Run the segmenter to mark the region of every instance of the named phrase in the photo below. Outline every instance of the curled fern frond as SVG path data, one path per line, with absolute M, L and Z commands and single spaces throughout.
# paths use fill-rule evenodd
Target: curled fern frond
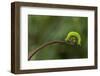
M 75 45 L 73 44 L 81 45 L 81 37 L 79 33 L 77 32 L 69 32 L 65 39 L 65 42 L 69 42 L 70 44 Z

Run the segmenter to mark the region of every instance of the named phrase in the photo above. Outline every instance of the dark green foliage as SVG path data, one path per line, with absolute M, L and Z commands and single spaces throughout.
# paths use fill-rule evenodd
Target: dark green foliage
M 28 51 L 30 52 L 37 48 L 43 44 L 50 41 L 59 40 L 64 41 L 65 38 L 67 34 L 71 31 L 75 31 L 79 33 L 81 37 L 81 46 L 73 46 L 65 44 L 64 45 L 58 44 L 56 44 L 50 45 L 42 49 L 32 57 L 32 59 L 37 60 L 54 59 L 65 59 L 82 58 L 87 58 L 88 52 L 87 48 L 88 48 L 87 37 L 88 35 L 87 36 L 88 28 L 88 18 L 86 17 L 76 17 L 60 16 L 45 16 L 33 15 L 29 15 L 28 18 Z

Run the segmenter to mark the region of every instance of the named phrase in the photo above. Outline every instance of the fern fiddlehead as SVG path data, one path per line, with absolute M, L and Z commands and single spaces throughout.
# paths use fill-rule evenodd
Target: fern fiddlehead
M 46 44 L 43 44 L 39 47 L 32 51 L 33 52 L 29 55 L 28 60 L 31 60 L 32 56 L 36 54 L 39 50 L 46 47 L 46 46 L 59 43 L 59 44 L 63 44 L 74 45 L 81 45 L 81 37 L 79 33 L 77 32 L 69 32 L 65 39 L 65 41 L 57 40 L 45 43 Z

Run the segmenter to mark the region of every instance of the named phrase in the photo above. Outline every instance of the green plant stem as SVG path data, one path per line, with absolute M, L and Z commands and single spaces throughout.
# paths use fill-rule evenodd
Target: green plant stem
M 32 56 L 36 54 L 40 49 L 44 48 L 49 45 L 58 43 L 61 44 L 66 44 L 65 41 L 59 41 L 61 40 L 57 41 L 51 41 L 41 45 L 41 46 L 37 48 L 31 52 L 31 55 L 29 55 L 28 60 L 31 60 Z

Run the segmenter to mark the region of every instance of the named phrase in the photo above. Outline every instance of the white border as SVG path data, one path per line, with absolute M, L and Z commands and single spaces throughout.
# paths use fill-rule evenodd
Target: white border
M 76 10 L 70 9 L 59 9 L 59 10 L 55 8 L 51 9 L 53 8 L 48 8 L 32 7 L 21 7 L 20 10 L 20 18 L 21 16 L 20 25 L 20 48 L 21 46 L 20 51 L 20 68 L 21 70 L 30 69 L 35 69 L 50 68 L 68 67 L 83 66 L 94 65 L 94 11 L 78 10 L 74 9 Z M 28 58 L 28 14 L 39 15 L 50 15 L 54 16 L 52 15 L 56 16 L 54 15 L 59 16 L 75 16 L 88 17 L 88 58 L 84 59 L 74 59 L 58 60 L 52 60 L 36 61 L 28 61 L 27 56 Z

